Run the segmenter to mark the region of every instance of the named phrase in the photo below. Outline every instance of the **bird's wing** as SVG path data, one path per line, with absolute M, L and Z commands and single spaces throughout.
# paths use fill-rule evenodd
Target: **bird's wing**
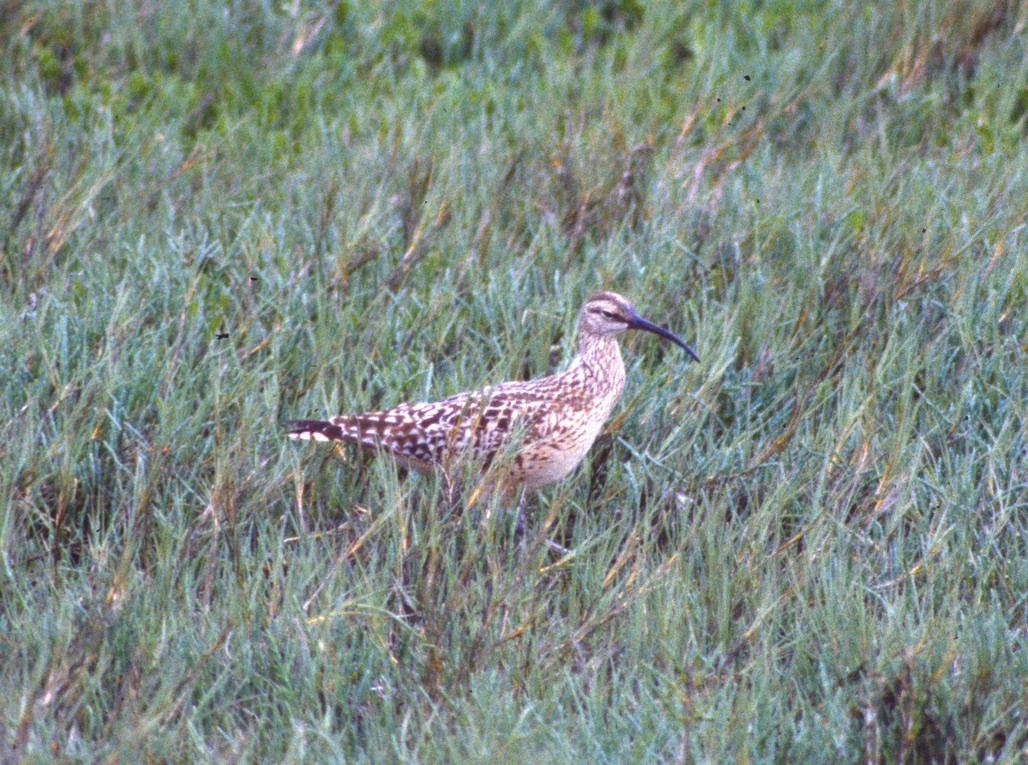
M 531 432 L 546 415 L 546 401 L 519 383 L 508 383 L 492 389 L 470 393 L 463 393 L 435 402 L 404 403 L 385 410 L 334 417 L 327 421 L 294 421 L 287 423 L 290 437 L 295 439 L 350 442 L 369 448 L 383 449 L 400 456 L 429 463 L 439 463 L 458 453 L 489 459 L 519 432 Z

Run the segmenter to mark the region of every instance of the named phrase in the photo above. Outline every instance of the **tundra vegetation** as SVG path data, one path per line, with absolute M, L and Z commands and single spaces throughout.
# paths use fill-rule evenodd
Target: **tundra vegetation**
M 1028 10 L 1015 0 L 876 2 L 333 1 L 157 3 L 153 0 L 6 0 L 0 19 L 0 761 L 699 762 L 1018 762 L 1025 752 L 1028 599 Z M 548 373 L 570 358 L 576 309 L 591 291 L 613 288 L 697 347 L 700 365 L 643 335 L 626 338 L 627 394 L 581 470 L 527 502 L 522 535 L 505 508 L 448 499 L 439 482 L 331 446 L 290 444 L 282 435 L 283 420 L 370 409 Z

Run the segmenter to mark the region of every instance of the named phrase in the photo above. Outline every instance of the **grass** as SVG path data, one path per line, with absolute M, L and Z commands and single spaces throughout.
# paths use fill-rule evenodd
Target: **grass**
M 1028 744 L 1025 703 L 1028 570 L 1028 65 L 1025 8 L 1016 2 L 810 3 L 381 3 L 189 4 L 18 0 L 0 19 L 0 579 L 0 759 L 35 761 L 784 761 L 1019 762 Z M 568 359 L 579 301 L 596 289 L 615 288 L 699 349 L 700 365 L 644 336 L 626 339 L 627 394 L 582 469 L 534 500 L 529 537 L 517 544 L 507 512 L 447 512 L 437 481 L 399 475 L 390 463 L 282 439 L 282 420 L 432 398 L 499 380 L 544 375 Z M 560 537 L 573 553 L 553 555 L 544 537 Z

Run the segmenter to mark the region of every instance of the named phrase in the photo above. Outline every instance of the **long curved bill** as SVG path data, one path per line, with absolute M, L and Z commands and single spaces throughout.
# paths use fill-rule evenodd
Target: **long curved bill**
M 641 316 L 637 314 L 633 314 L 629 319 L 628 326 L 635 329 L 651 332 L 681 347 L 695 362 L 701 361 L 695 351 L 687 344 L 669 330 L 645 319 Z

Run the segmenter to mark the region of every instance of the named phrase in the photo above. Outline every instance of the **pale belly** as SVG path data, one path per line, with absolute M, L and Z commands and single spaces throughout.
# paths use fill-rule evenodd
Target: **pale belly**
M 549 437 L 527 446 L 520 454 L 520 469 L 515 479 L 528 490 L 534 490 L 559 481 L 564 478 L 579 465 L 601 431 L 605 418 L 598 419 L 568 431 L 555 433 Z

